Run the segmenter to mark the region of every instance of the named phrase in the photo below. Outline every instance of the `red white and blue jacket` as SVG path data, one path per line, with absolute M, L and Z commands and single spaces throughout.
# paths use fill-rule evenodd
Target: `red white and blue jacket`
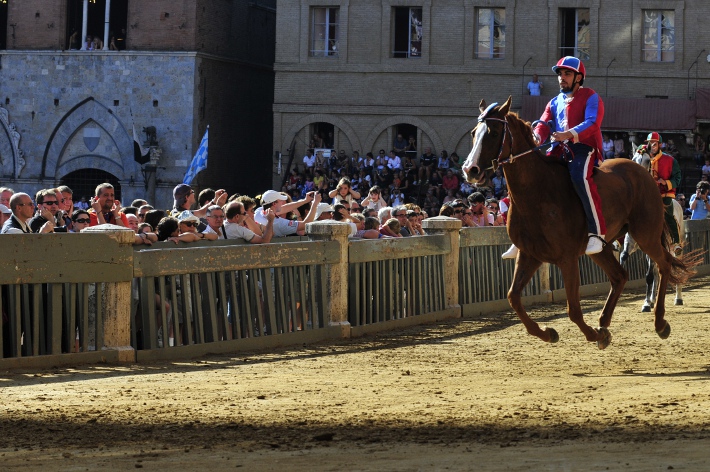
M 568 98 L 566 93 L 561 93 L 549 101 L 540 120 L 546 122 L 552 122 L 552 130 L 542 123 L 538 123 L 534 131 L 540 138 L 541 142 L 545 142 L 552 131 L 562 132 L 569 131 L 573 133 L 573 142 L 585 144 L 597 150 L 602 150 L 602 140 L 601 125 L 604 114 L 604 107 L 601 97 L 590 88 L 579 87 L 572 98 Z M 597 152 L 599 160 L 603 159 L 602 152 Z M 560 143 L 555 142 L 553 147 Z

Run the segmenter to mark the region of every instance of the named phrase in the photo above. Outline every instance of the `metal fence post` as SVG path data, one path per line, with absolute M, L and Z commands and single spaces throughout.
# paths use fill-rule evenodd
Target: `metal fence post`
M 327 305 L 327 312 L 330 326 L 341 326 L 343 337 L 350 337 L 350 324 L 348 320 L 348 279 L 349 275 L 348 258 L 349 244 L 348 239 L 351 229 L 350 225 L 346 223 L 333 221 L 319 221 L 305 225 L 310 240 L 331 241 L 338 241 L 340 249 L 340 261 L 326 266 L 327 273 L 325 278 L 327 286 L 321 288 L 328 294 Z
M 448 236 L 450 243 L 451 250 L 449 254 L 445 256 L 444 265 L 446 308 L 459 307 L 459 282 L 458 278 L 459 268 L 459 252 L 460 248 L 459 231 L 462 226 L 462 222 L 455 218 L 440 216 L 429 218 L 422 221 L 422 226 L 427 234 L 444 234 Z
M 103 349 L 118 351 L 119 362 L 131 363 L 136 361 L 135 351 L 131 344 L 131 279 L 125 281 L 105 283 L 101 301 L 97 300 L 97 304 L 101 303 L 101 312 L 103 316 Z M 118 244 L 107 247 L 107 251 L 129 251 L 131 255 L 129 259 L 131 265 L 133 264 L 132 253 L 132 247 L 135 237 L 134 232 L 127 228 L 110 224 L 105 224 L 83 229 L 83 233 L 99 233 L 108 235 Z

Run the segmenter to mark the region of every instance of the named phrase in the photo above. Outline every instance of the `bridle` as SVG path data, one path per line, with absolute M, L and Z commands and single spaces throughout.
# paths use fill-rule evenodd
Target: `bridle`
M 489 121 L 495 121 L 503 123 L 503 137 L 497 157 L 493 159 L 491 168 L 511 162 L 519 157 L 526 155 L 549 146 L 550 142 L 548 141 L 540 145 L 523 152 L 516 155 L 512 155 L 514 140 L 512 133 L 509 128 L 507 117 L 502 119 L 500 118 L 486 116 L 488 111 L 497 104 L 493 104 L 483 113 L 478 118 L 478 122 L 481 123 Z M 505 146 L 506 136 L 510 136 L 510 153 L 506 158 L 501 158 Z M 536 120 L 530 126 L 534 128 L 539 123 L 543 123 L 549 127 L 551 127 L 550 123 L 540 120 Z

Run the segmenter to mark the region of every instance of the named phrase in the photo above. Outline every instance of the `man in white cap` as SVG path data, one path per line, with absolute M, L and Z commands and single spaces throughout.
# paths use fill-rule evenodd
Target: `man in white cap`
M 274 221 L 274 237 L 281 237 L 295 235 L 305 235 L 305 225 L 310 222 L 314 221 L 317 207 L 321 200 L 321 194 L 314 191 L 307 193 L 305 198 L 296 202 L 284 204 L 288 197 L 284 194 L 273 190 L 268 190 L 262 196 L 262 207 L 256 210 L 254 220 L 263 225 L 267 224 L 265 212 L 270 209 L 277 215 Z M 280 217 L 291 211 L 295 211 L 299 206 L 313 202 L 306 217 L 303 221 L 291 220 Z
M 334 210 L 332 206 L 326 203 L 318 203 L 316 210 L 316 218 L 315 216 L 316 221 L 332 220 L 333 216 Z

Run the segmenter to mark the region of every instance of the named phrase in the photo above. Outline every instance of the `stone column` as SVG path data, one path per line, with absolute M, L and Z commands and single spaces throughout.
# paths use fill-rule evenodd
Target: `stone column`
M 131 315 L 131 285 L 132 277 L 128 276 L 126 281 L 112 282 L 105 283 L 102 300 L 96 300 L 102 305 L 101 310 L 103 317 L 103 349 L 119 351 L 119 361 L 129 363 L 135 362 L 135 351 L 131 345 L 130 319 Z M 99 233 L 106 234 L 115 241 L 118 247 L 106 248 L 110 250 L 116 250 L 119 254 L 124 251 L 130 251 L 130 262 L 132 267 L 132 246 L 135 236 L 133 231 L 125 227 L 109 224 L 103 224 L 84 229 L 81 233 Z M 118 257 L 121 261 L 124 258 Z
M 82 29 L 81 46 L 80 50 L 86 50 L 86 39 L 88 32 L 88 0 L 83 0 L 83 6 Z
M 427 234 L 442 234 L 446 235 L 450 242 L 451 252 L 445 256 L 444 267 L 446 308 L 459 307 L 459 285 L 458 274 L 460 250 L 459 231 L 462 226 L 462 222 L 455 218 L 440 216 L 437 217 L 429 218 L 422 221 L 422 226 Z
M 103 51 L 109 51 L 109 36 L 110 16 L 111 0 L 106 0 L 105 9 L 105 17 L 104 32 Z
M 329 326 L 342 326 L 344 336 L 349 336 L 348 305 L 348 252 L 349 248 L 348 237 L 350 230 L 349 224 L 330 220 L 310 223 L 306 225 L 306 232 L 310 240 L 317 241 L 335 241 L 339 243 L 339 261 L 326 266 L 326 274 L 327 286 L 321 288 L 329 295 L 327 303 L 326 312 L 329 316 Z

